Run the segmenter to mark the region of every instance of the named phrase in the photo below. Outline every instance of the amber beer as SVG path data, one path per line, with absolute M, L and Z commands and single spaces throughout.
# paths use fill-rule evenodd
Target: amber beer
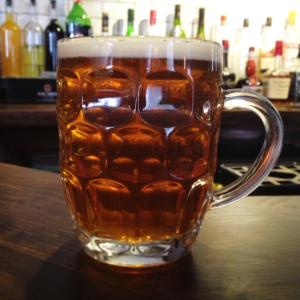
M 87 241 L 112 241 L 127 245 L 175 240 L 179 240 L 193 232 L 197 231 L 209 203 L 209 197 L 216 165 L 216 158 L 220 118 L 223 102 L 221 94 L 221 54 L 216 44 L 201 41 L 162 39 L 127 39 L 123 41 L 111 38 L 81 38 L 62 42 L 59 46 L 58 94 L 57 113 L 60 144 L 60 161 L 62 177 L 68 206 L 77 227 Z

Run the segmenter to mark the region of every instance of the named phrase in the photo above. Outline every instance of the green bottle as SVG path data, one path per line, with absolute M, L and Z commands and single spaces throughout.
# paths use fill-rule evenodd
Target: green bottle
M 171 37 L 176 37 L 185 38 L 186 36 L 186 35 L 181 25 L 180 15 L 180 11 L 181 9 L 180 5 L 175 5 L 175 16 L 174 20 L 173 27 L 170 32 L 169 35 Z
M 205 10 L 204 8 L 200 8 L 199 11 L 198 29 L 197 32 L 197 38 L 201 40 L 205 40 L 206 39 L 205 36 L 205 28 L 204 24 L 205 14 Z
M 132 9 L 128 9 L 128 22 L 126 36 L 133 36 L 134 34 L 134 10 Z
M 91 28 L 91 20 L 87 15 L 87 14 L 81 4 L 81 0 L 74 0 L 74 3 L 72 8 L 67 17 L 66 22 L 66 31 L 67 37 L 69 37 L 74 38 L 72 37 L 88 36 L 92 35 Z

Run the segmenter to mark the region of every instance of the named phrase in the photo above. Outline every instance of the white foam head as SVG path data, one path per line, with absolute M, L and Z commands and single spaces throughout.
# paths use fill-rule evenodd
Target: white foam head
M 219 44 L 212 42 L 193 39 L 165 38 L 149 37 L 80 37 L 82 38 L 65 39 L 58 42 L 58 48 L 59 58 L 88 57 L 109 57 L 144 58 L 162 58 L 185 59 L 190 59 L 212 61 L 215 63 L 221 62 L 222 58 L 222 48 Z

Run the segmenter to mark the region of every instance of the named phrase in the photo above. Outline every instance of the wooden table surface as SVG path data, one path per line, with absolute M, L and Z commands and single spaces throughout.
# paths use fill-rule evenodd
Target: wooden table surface
M 64 200 L 59 175 L 52 173 L 8 165 L 0 164 L 0 299 L 37 299 L 41 300 L 70 299 L 173 299 L 231 299 L 249 300 L 264 299 L 276 299 L 285 300 L 300 299 L 300 196 L 290 196 L 250 197 L 233 205 L 208 212 L 198 239 L 193 248 L 192 254 L 184 258 L 180 262 L 165 268 L 144 270 L 137 271 L 107 267 L 93 261 L 81 251 L 71 224 Z

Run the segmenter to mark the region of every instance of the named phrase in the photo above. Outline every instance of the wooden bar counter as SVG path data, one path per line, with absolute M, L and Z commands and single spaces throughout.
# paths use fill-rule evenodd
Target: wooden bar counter
M 4 164 L 0 164 L 0 300 L 15 300 L 104 299 L 139 300 L 143 299 L 184 300 L 216 299 L 241 300 L 251 299 L 276 300 L 300 300 L 300 196 L 276 196 L 250 197 L 233 205 L 208 212 L 198 238 L 193 248 L 192 253 L 177 263 L 164 268 L 143 270 L 118 269 L 104 266 L 87 257 L 82 251 L 77 240 L 65 204 L 60 179 L 58 174 Z

